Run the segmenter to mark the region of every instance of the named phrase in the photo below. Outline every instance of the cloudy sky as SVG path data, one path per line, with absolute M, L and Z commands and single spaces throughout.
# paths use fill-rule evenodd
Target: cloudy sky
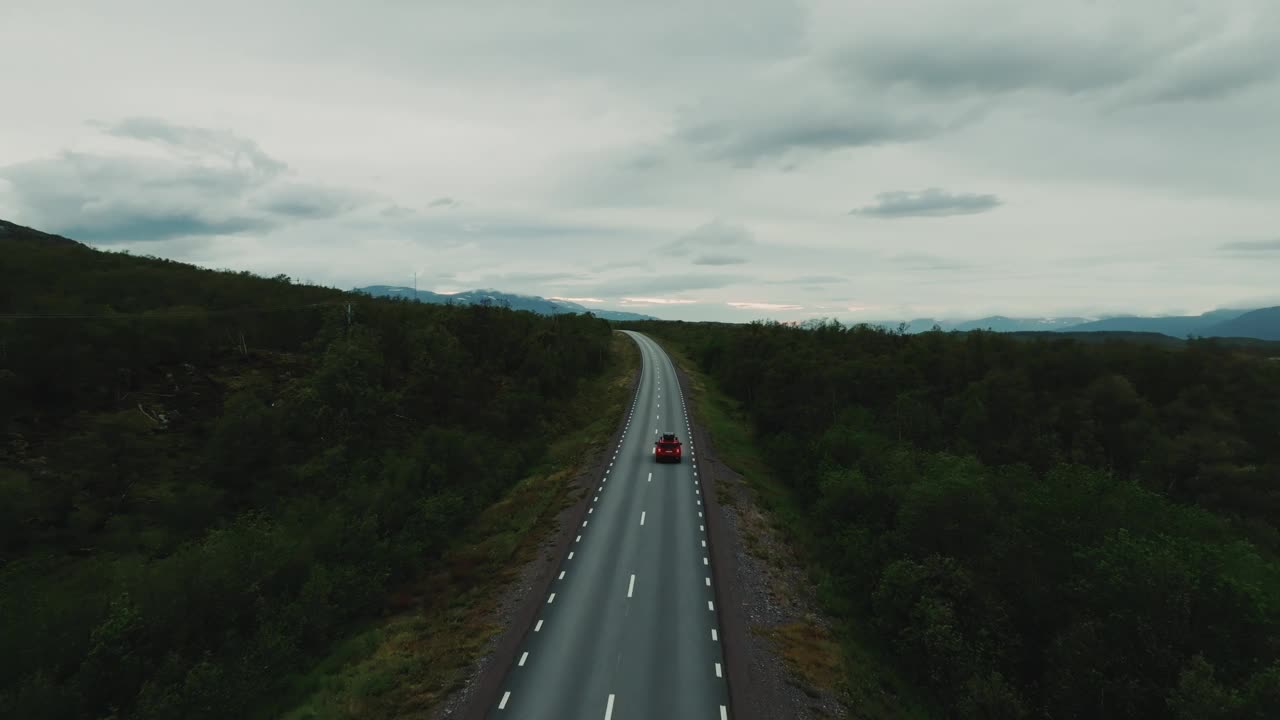
M 0 217 L 96 245 L 339 286 L 413 283 L 440 291 L 493 287 L 685 319 L 974 317 L 995 312 L 1020 315 L 1187 312 L 1280 301 L 1280 5 L 1276 0 L 1026 0 L 771 1 L 465 0 L 188 2 L 5 0 L 0 7 Z

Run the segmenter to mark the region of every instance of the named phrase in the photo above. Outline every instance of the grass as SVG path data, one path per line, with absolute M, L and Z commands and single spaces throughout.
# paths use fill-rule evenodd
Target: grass
M 666 342 L 663 347 L 689 378 L 691 401 L 712 442 L 720 461 L 743 477 L 755 507 L 745 506 L 725 483 L 717 483 L 717 500 L 738 510 L 740 531 L 747 550 L 770 566 L 778 579 L 791 559 L 769 551 L 761 536 L 771 530 L 787 543 L 810 577 L 820 577 L 823 571 L 811 555 L 812 536 L 799 503 L 764 460 L 745 412 L 677 348 Z M 838 619 L 831 631 L 813 618 L 805 618 L 774 628 L 753 628 L 770 640 L 792 674 L 794 683 L 812 697 L 819 691 L 833 691 L 854 717 L 870 720 L 932 717 L 917 699 L 919 692 L 896 672 L 855 619 Z M 776 579 L 769 591 L 776 596 L 795 592 Z
M 599 378 L 584 385 L 563 413 L 556 436 L 541 467 L 517 484 L 499 501 L 482 513 L 444 557 L 434 572 L 390 600 L 404 609 L 392 616 L 373 622 L 335 647 L 329 657 L 293 681 L 292 698 L 305 698 L 286 707 L 267 708 L 264 717 L 283 717 L 289 720 L 352 720 L 368 718 L 428 718 L 451 692 L 461 687 L 471 667 L 502 628 L 493 621 L 495 608 L 523 567 L 537 556 L 539 546 L 557 529 L 551 519 L 574 500 L 569 485 L 585 464 L 593 461 L 605 447 L 624 411 L 640 356 L 632 340 L 615 333 L 613 348 L 614 365 Z

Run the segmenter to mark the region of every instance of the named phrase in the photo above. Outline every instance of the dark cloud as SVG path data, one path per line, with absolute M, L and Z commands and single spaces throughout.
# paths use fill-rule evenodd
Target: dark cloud
M 1220 250 L 1231 252 L 1250 253 L 1280 253 L 1280 239 L 1271 239 L 1273 240 L 1250 241 L 1235 241 L 1225 243 L 1219 246 Z
M 0 168 L 0 178 L 7 180 L 18 211 L 28 222 L 93 243 L 165 242 L 178 238 L 261 232 L 302 220 L 334 218 L 364 203 L 362 195 L 342 189 L 287 182 L 281 175 L 287 166 L 264 153 L 254 142 L 231 133 L 174 125 L 156 119 L 136 118 L 103 127 L 103 132 L 114 137 L 126 138 L 171 151 L 160 158 L 152 154 L 107 155 L 71 152 Z
M 319 219 L 335 217 L 358 207 L 363 199 L 355 193 L 338 189 L 315 186 L 299 185 L 288 185 L 265 193 L 265 197 L 256 203 L 257 207 L 268 214 L 300 219 Z
M 850 211 L 850 214 L 882 218 L 927 217 L 939 217 L 974 214 L 990 211 L 1003 203 L 993 194 L 952 194 L 938 188 L 929 188 L 918 192 L 896 191 L 877 194 L 874 204 Z
M 431 201 L 428 205 L 428 207 L 437 208 L 455 208 L 459 206 L 459 203 L 455 200 L 449 197 L 441 197 Z
M 1114 7 L 1101 12 L 1080 8 L 1066 9 L 1057 27 L 1017 13 L 1007 17 L 971 17 L 962 23 L 949 23 L 942 17 L 930 25 L 865 37 L 849 51 L 835 54 L 834 66 L 845 78 L 859 78 L 881 87 L 907 87 L 934 95 L 961 93 L 997 94 L 1034 90 L 1071 95 L 1107 93 L 1124 102 L 1151 103 L 1216 99 L 1275 78 L 1280 64 L 1280 53 L 1274 29 L 1276 11 L 1260 4 L 1235 17 L 1206 13 L 1197 23 L 1153 29 L 1147 9 Z M 986 27 L 984 33 L 969 32 L 974 23 Z
M 135 117 L 112 124 L 96 123 L 106 134 L 166 146 L 173 149 L 200 154 L 211 154 L 229 161 L 233 167 L 250 169 L 255 172 L 273 176 L 282 172 L 287 168 L 285 164 L 269 156 L 253 141 L 227 131 L 177 125 L 157 118 Z
M 755 244 L 754 238 L 748 229 L 743 226 L 719 219 L 715 219 L 698 227 L 682 236 L 662 246 L 664 252 L 675 255 L 686 255 L 692 252 L 713 249 L 750 246 Z
M 841 108 L 825 111 L 812 109 L 808 111 L 760 121 L 734 119 L 722 122 L 705 122 L 685 127 L 675 135 L 678 142 L 711 159 L 725 161 L 737 166 L 751 166 L 762 160 L 783 156 L 796 151 L 819 152 L 923 139 L 939 133 L 943 128 L 934 122 L 918 119 L 898 117 L 882 112 Z
M 129 212 L 115 215 L 108 213 L 101 215 L 96 222 L 75 221 L 54 225 L 56 232 L 87 243 L 106 245 L 133 242 L 152 242 L 167 241 L 185 237 L 234 234 L 250 231 L 268 230 L 273 225 L 268 221 L 260 218 L 238 217 L 222 219 L 205 219 L 194 213 L 160 213 L 148 215 Z
M 747 262 L 746 258 L 735 256 L 719 254 L 709 254 L 700 256 L 693 260 L 693 264 L 697 265 L 716 266 L 725 266 L 730 265 L 743 264 Z

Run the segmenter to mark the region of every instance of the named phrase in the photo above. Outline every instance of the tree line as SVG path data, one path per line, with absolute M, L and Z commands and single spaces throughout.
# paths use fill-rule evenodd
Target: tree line
M 772 470 L 789 486 L 804 515 L 789 518 L 816 558 L 820 597 L 836 615 L 868 631 L 947 718 L 1272 718 L 1280 702 L 1280 362 L 1211 341 L 1191 341 L 1178 350 L 1131 343 L 1016 338 L 988 332 L 907 334 L 818 320 L 797 328 L 779 324 L 635 323 L 685 351 L 746 413 Z
M 134 257 L 5 236 L 0 243 L 0 275 L 14 280 L 0 291 L 0 456 L 0 716 L 19 718 L 245 718 L 329 648 L 354 621 L 380 612 L 391 589 L 422 576 L 464 526 L 541 460 L 559 406 L 611 363 L 609 323 L 584 315 L 549 317 L 485 306 L 449 307 L 371 298 L 243 273 L 216 272 L 153 258 Z

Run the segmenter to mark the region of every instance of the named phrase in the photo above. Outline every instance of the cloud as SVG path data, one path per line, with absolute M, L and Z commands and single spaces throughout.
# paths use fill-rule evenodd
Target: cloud
M 625 305 L 676 305 L 695 304 L 697 300 L 672 298 L 640 297 L 622 297 L 621 302 Z
M 757 310 L 780 311 L 796 311 L 803 310 L 805 306 L 789 304 L 781 304 L 758 302 L 727 302 L 726 305 L 741 310 Z
M 459 206 L 459 203 L 455 200 L 449 197 L 441 197 L 431 201 L 427 206 L 433 208 L 438 208 L 442 207 L 451 209 Z
M 366 202 L 361 194 L 332 187 L 296 183 L 284 179 L 285 164 L 267 155 L 254 142 L 228 132 L 168 124 L 153 118 L 136 118 L 101 127 L 105 136 L 128 139 L 156 152 L 113 154 L 66 151 L 51 157 L 0 167 L 0 176 L 9 181 L 9 194 L 24 220 L 89 243 L 114 244 L 134 242 L 155 243 L 187 237 L 214 236 L 266 231 L 298 221 L 335 218 Z
M 1264 253 L 1275 252 L 1280 253 L 1280 239 L 1274 239 L 1270 240 L 1250 241 L 1236 241 L 1224 243 L 1218 247 L 1221 250 L 1230 252 L 1251 253 Z
M 853 210 L 850 214 L 882 218 L 927 217 L 939 217 L 974 214 L 990 211 L 1003 203 L 993 194 L 952 194 L 938 188 L 930 188 L 918 192 L 896 191 L 879 193 L 874 204 Z
M 651 276 L 619 279 L 600 286 L 595 292 L 620 296 L 654 296 L 658 294 L 722 288 L 751 280 L 747 277 L 739 275 L 710 275 L 700 274 L 658 274 Z
M 113 124 L 92 123 L 102 128 L 105 134 L 122 138 L 127 138 L 164 146 L 182 152 L 189 157 L 214 156 L 229 162 L 232 167 L 244 168 L 265 176 L 275 176 L 286 170 L 287 165 L 267 155 L 255 142 L 228 131 L 178 125 L 154 117 L 135 117 L 125 119 Z
M 662 246 L 662 251 L 675 255 L 685 255 L 695 251 L 726 248 L 740 248 L 755 245 L 755 239 L 749 230 L 743 226 L 717 218 L 700 226 L 676 239 Z M 704 264 L 729 264 L 727 263 L 700 263 Z
M 335 217 L 358 207 L 365 202 L 361 195 L 351 191 L 314 185 L 286 184 L 268 190 L 254 201 L 255 206 L 268 214 L 300 219 L 319 219 Z
M 718 254 L 709 254 L 700 256 L 693 260 L 693 264 L 697 265 L 716 266 L 723 266 L 739 264 L 743 264 L 748 261 L 743 257 Z
M 623 269 L 637 267 L 651 267 L 653 263 L 649 260 L 639 259 L 621 259 L 601 262 L 593 264 L 590 269 L 596 272 L 615 269 Z
M 844 276 L 828 275 L 803 275 L 795 277 L 776 279 L 765 281 L 771 284 L 786 284 L 817 285 L 848 282 L 848 278 Z
M 568 302 L 580 304 L 589 303 L 599 304 L 605 302 L 603 299 L 592 297 L 573 297 L 551 296 L 546 299 L 552 300 Z
M 1184 14 L 1175 14 L 1168 23 L 1155 30 L 1149 21 L 1156 4 L 1066 4 L 1048 13 L 1042 7 L 1012 2 L 985 3 L 929 7 L 934 22 L 919 23 L 911 12 L 896 18 L 869 18 L 859 41 L 831 53 L 833 65 L 847 78 L 859 78 L 880 87 L 908 87 L 923 93 L 1000 95 L 1029 90 L 1070 96 L 1107 95 L 1113 100 L 1148 103 L 1178 101 L 1213 100 L 1274 79 L 1280 59 L 1274 27 L 1279 16 L 1271 3 L 1230 3 L 1210 4 L 1183 3 Z M 980 34 L 969 31 L 975 25 L 984 29 Z
M 941 271 L 952 270 L 968 270 L 974 267 L 973 263 L 938 256 L 926 253 L 914 252 L 908 252 L 892 255 L 887 258 L 892 264 L 911 270 Z
M 944 128 L 937 123 L 921 118 L 895 115 L 880 109 L 865 107 L 854 108 L 829 105 L 780 116 L 753 112 L 740 118 L 699 122 L 681 128 L 675 136 L 676 141 L 713 160 L 727 161 L 736 167 L 749 167 L 763 160 L 776 159 L 797 152 L 821 152 L 918 140 L 938 134 Z

